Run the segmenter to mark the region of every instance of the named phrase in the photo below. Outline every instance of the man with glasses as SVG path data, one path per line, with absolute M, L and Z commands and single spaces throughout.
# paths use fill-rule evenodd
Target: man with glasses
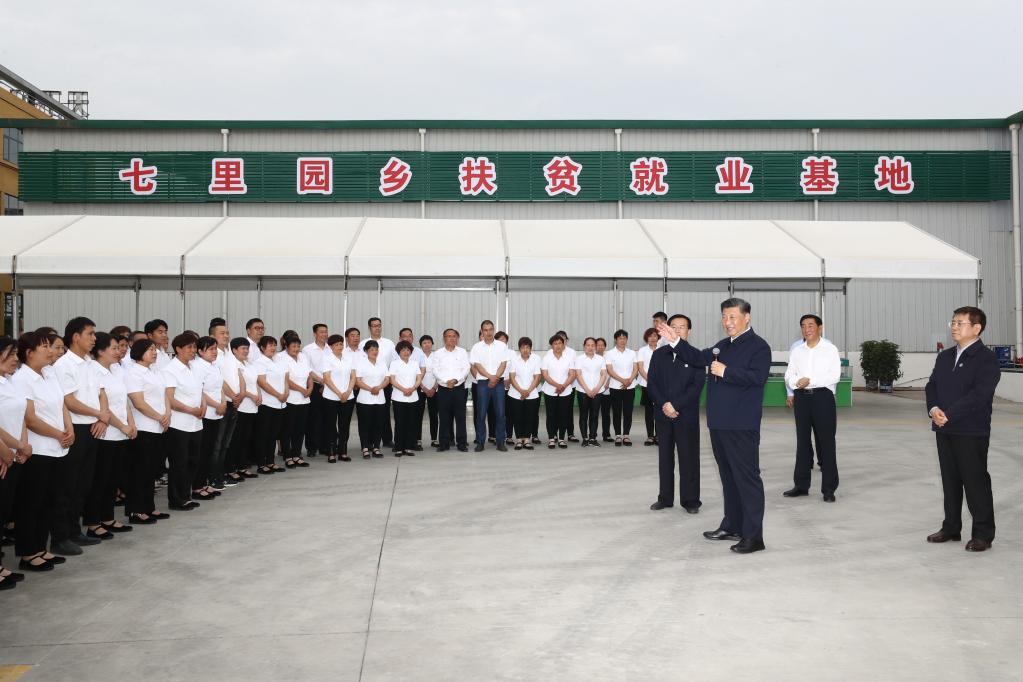
M 939 353 L 925 390 L 928 413 L 935 433 L 944 499 L 944 519 L 941 529 L 927 537 L 927 542 L 938 543 L 961 540 L 963 492 L 973 520 L 970 540 L 965 547 L 966 551 L 981 552 L 990 548 L 995 535 L 992 488 L 987 463 L 994 392 L 1000 377 L 999 363 L 994 353 L 981 341 L 980 336 L 986 326 L 986 314 L 978 308 L 966 305 L 955 310 L 949 326 L 956 345 Z

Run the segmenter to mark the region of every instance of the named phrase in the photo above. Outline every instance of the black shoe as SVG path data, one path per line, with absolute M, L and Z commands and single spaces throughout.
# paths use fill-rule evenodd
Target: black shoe
M 16 581 L 11 579 L 11 576 L 7 576 L 5 577 L 0 577 L 0 591 L 3 591 L 13 589 L 16 587 Z
M 606 435 L 602 437 L 603 442 L 614 442 L 614 440 L 611 436 L 607 435 Z
M 143 520 L 136 514 L 132 514 L 128 515 L 128 521 L 132 524 L 151 525 L 157 523 L 157 519 L 151 516 L 150 516 Z M 129 525 L 124 527 L 130 527 Z
M 77 556 L 84 553 L 80 546 L 70 540 L 62 540 L 51 543 L 51 552 L 55 554 L 70 556 Z M 96 544 L 102 541 L 100 540 L 96 540 Z
M 502 443 L 497 445 L 497 451 L 502 452 L 507 452 L 507 447 L 505 443 Z
M 150 517 L 158 520 L 162 520 L 169 519 L 170 515 L 166 513 L 160 512 L 155 512 L 147 515 Z
M 468 446 L 466 445 L 460 445 L 458 446 L 457 447 L 458 451 L 463 452 L 468 452 Z
M 9 575 L 4 578 L 5 581 L 9 581 L 13 583 L 23 582 L 26 576 L 22 573 L 12 571 Z
M 168 505 L 172 510 L 181 511 L 190 511 L 194 508 L 190 505 Z
M 404 456 L 408 457 L 412 457 L 416 456 L 414 450 L 405 450 L 404 452 Z
M 928 543 L 942 543 L 950 541 L 961 541 L 961 533 L 949 533 L 944 530 L 940 530 L 926 537 Z
M 721 528 L 711 531 L 707 531 L 702 534 L 707 540 L 722 540 L 737 541 L 741 540 L 741 536 L 735 533 L 732 533 Z
M 484 449 L 484 444 L 480 442 L 477 442 L 474 448 L 474 452 L 482 452 Z
M 596 447 L 600 447 L 600 443 L 596 438 L 592 438 L 588 441 L 590 445 Z
M 29 560 L 21 559 L 19 562 L 19 568 L 24 571 L 37 572 L 51 571 L 54 567 L 54 562 L 43 559 L 44 563 L 36 565 L 31 563 Z
M 80 533 L 78 535 L 70 538 L 71 542 L 81 547 L 84 546 L 88 546 L 100 544 L 102 540 L 98 538 L 89 537 L 84 534 Z
M 394 450 L 396 451 L 393 451 L 393 456 L 398 457 L 400 457 L 404 455 L 403 451 L 398 450 Z
M 806 496 L 808 495 L 808 491 L 797 487 L 794 487 L 791 489 L 783 492 L 783 496 L 791 498 L 795 497 Z
M 87 537 L 98 539 L 101 541 L 114 539 L 114 535 L 110 531 L 106 531 L 101 534 L 91 529 L 86 532 Z
M 765 546 L 762 539 L 746 539 L 744 538 L 734 545 L 730 547 L 730 550 L 739 554 L 747 554 L 764 550 Z
M 450 450 L 450 446 L 437 446 L 436 448 L 436 452 L 440 453 L 441 452 L 445 452 Z
M 832 493 L 825 493 L 827 494 L 823 494 L 823 500 L 824 502 L 833 503 L 836 501 L 836 496 Z
M 578 443 L 579 441 L 580 440 L 573 435 L 569 435 L 567 439 L 568 441 L 569 442 Z
M 420 444 L 416 444 L 418 445 L 414 446 L 413 450 L 417 452 L 422 452 L 423 450 L 423 446 Z
M 243 479 L 252 479 L 259 478 L 259 475 L 260 474 L 246 471 L 240 473 Z
M 532 437 L 530 442 L 534 445 L 537 445 L 542 444 L 542 441 L 537 437 Z
M 582 447 L 589 447 L 590 443 L 589 440 L 585 439 L 581 442 Z
M 675 506 L 672 504 L 666 504 L 658 500 L 649 506 L 651 510 L 661 510 Z
M 687 513 L 691 514 L 695 514 L 699 513 L 699 507 L 697 506 L 683 506 L 683 508 Z

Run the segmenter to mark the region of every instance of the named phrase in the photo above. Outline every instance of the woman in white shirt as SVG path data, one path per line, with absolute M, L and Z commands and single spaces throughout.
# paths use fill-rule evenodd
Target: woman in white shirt
M 518 352 L 511 357 L 508 363 L 509 380 L 508 400 L 508 411 L 512 416 L 516 442 L 513 448 L 533 450 L 531 439 L 538 429 L 539 413 L 539 387 L 541 380 L 541 359 L 532 352 L 532 340 L 528 337 L 521 337 L 518 341 Z
M 429 419 L 430 447 L 438 447 L 438 426 L 437 381 L 431 367 L 430 358 L 433 352 L 434 339 L 429 335 L 424 335 L 419 338 L 419 343 L 422 354 L 422 366 L 424 370 L 424 376 L 419 390 L 420 400 L 417 404 L 418 408 L 417 424 L 419 425 L 417 444 L 421 446 L 422 434 L 422 425 L 424 413 L 428 413 Z M 421 450 L 420 446 L 416 450 Z
M 83 521 L 88 528 L 86 535 L 102 539 L 112 538 L 113 534 L 131 531 L 133 527 L 115 521 L 114 506 L 117 491 L 118 473 L 117 465 L 123 462 L 131 440 L 138 436 L 128 405 L 127 389 L 120 371 L 116 369 L 120 355 L 117 340 L 109 334 L 102 332 L 95 332 L 95 345 L 90 352 L 95 362 L 89 363 L 89 369 L 100 388 L 101 404 L 105 401 L 110 417 L 106 430 L 98 439 L 92 486 L 84 505 Z
M 596 354 L 596 340 L 591 336 L 583 341 L 583 353 L 576 356 L 574 367 L 578 384 L 580 435 L 583 448 L 590 445 L 599 446 L 597 439 L 597 429 L 603 390 L 607 379 L 607 372 L 604 358 Z
M 494 336 L 495 340 L 500 341 L 507 346 L 505 368 L 502 378 L 504 384 L 505 394 L 505 413 L 506 445 L 510 445 L 514 444 L 513 430 L 514 424 L 511 413 L 507 408 L 507 397 L 510 386 L 509 385 L 510 370 L 509 366 L 511 359 L 518 355 L 517 351 L 511 347 L 509 337 L 507 333 L 503 331 L 497 331 Z M 494 402 L 492 399 L 488 407 L 488 421 L 490 432 L 497 434 L 492 425 L 494 420 L 489 415 L 495 411 Z
M 274 464 L 278 441 L 283 441 L 285 437 L 286 414 L 285 409 L 288 396 L 288 369 L 280 359 L 284 355 L 277 352 L 278 345 L 276 337 L 265 335 L 257 342 L 258 356 L 249 358 L 249 364 L 255 368 L 256 382 L 262 397 L 262 403 L 258 406 L 253 447 L 255 454 L 254 462 L 258 467 L 258 474 L 271 475 L 282 469 Z M 289 469 L 294 466 L 290 458 L 286 460 Z
M 262 394 L 257 382 L 258 347 L 243 336 L 231 340 L 230 348 L 240 372 L 239 391 L 240 401 L 236 404 L 237 421 L 229 449 L 228 460 L 225 470 L 229 472 L 227 484 L 238 484 L 250 478 L 258 478 L 259 474 L 249 471 L 249 467 L 254 463 L 258 463 L 261 452 L 257 447 L 257 434 L 256 430 L 258 409 L 262 402 Z M 257 350 L 257 356 L 250 358 L 251 349 Z M 229 367 L 225 362 L 224 367 Z
M 289 390 L 286 400 L 285 416 L 286 422 L 282 438 L 282 451 L 290 467 L 308 467 L 309 465 L 301 456 L 309 415 L 314 383 L 312 375 L 313 369 L 305 353 L 302 352 L 302 344 L 298 335 L 293 333 L 281 339 L 285 350 L 276 359 L 287 370 L 288 378 L 287 383 Z
M 360 390 L 356 399 L 356 407 L 358 418 L 358 426 L 363 459 L 369 459 L 371 455 L 378 458 L 382 457 L 380 446 L 384 431 L 384 423 L 388 421 L 387 407 L 385 399 L 384 389 L 389 383 L 388 373 L 389 369 L 384 360 L 379 359 L 379 345 L 375 340 L 369 339 L 362 348 L 367 357 L 360 360 L 356 367 L 357 386 Z
M 328 463 L 335 463 L 339 459 L 345 462 L 352 461 L 347 452 L 351 420 L 354 409 L 355 370 L 348 354 L 344 353 L 344 336 L 333 334 L 326 340 L 330 353 L 324 355 L 321 375 L 323 380 L 324 417 L 325 430 L 321 437 L 321 442 L 328 451 Z
M 645 345 L 637 351 L 638 371 L 637 383 L 640 388 L 640 402 L 644 409 L 644 415 L 647 437 L 644 443 L 645 447 L 658 444 L 656 432 L 656 421 L 654 417 L 654 407 L 651 401 L 647 390 L 648 374 L 650 362 L 653 352 L 657 349 L 660 336 L 656 329 L 650 328 L 644 332 Z
M 56 375 L 46 369 L 53 361 L 53 350 L 47 336 L 30 331 L 19 338 L 17 356 L 23 366 L 10 378 L 14 388 L 27 398 L 25 415 L 28 443 L 32 449 L 20 477 L 15 516 L 16 528 L 16 553 L 21 556 L 20 569 L 31 571 L 47 571 L 66 560 L 46 551 L 52 515 L 60 488 L 63 460 L 75 438 L 70 414 L 64 404 L 64 395 Z
M 552 449 L 556 447 L 567 448 L 566 438 L 572 419 L 573 384 L 575 380 L 575 372 L 573 368 L 574 356 L 566 352 L 564 339 L 557 334 L 549 338 L 550 350 L 546 353 L 541 364 L 541 370 L 544 381 L 543 390 L 546 409 L 546 421 L 549 440 L 547 448 Z
M 610 443 L 614 441 L 611 435 L 611 406 L 609 380 L 604 387 L 600 404 L 602 441 Z M 607 349 L 607 341 L 602 337 L 597 337 L 596 342 L 596 354 L 603 357 L 605 356 Z
M 154 480 L 163 465 L 167 451 L 168 439 L 166 432 L 170 422 L 171 412 L 166 399 L 166 381 L 162 373 L 154 370 L 158 352 L 155 342 L 143 337 L 132 344 L 130 355 L 132 361 L 123 374 L 133 419 L 139 434 L 132 442 L 127 469 L 128 488 L 126 492 L 125 511 L 131 524 L 154 524 L 159 519 L 169 518 L 169 514 L 157 511 L 155 507 Z
M 202 419 L 205 413 L 205 402 L 201 381 L 189 367 L 196 354 L 196 337 L 189 333 L 182 333 L 175 337 L 171 343 L 175 356 L 162 370 L 167 383 L 166 400 L 171 409 L 171 417 L 168 430 L 169 448 L 168 484 L 167 488 L 169 507 L 181 511 L 189 511 L 199 506 L 197 499 L 207 500 L 214 497 L 204 492 L 197 494 L 192 494 L 192 481 L 198 466 L 202 437 Z
M 636 351 L 627 348 L 628 334 L 624 329 L 618 329 L 614 335 L 615 347 L 607 351 L 605 355 L 610 383 L 612 417 L 615 433 L 615 446 L 631 446 L 630 434 L 635 396 L 634 382 L 638 374 Z
M 29 444 L 25 418 L 27 399 L 9 379 L 18 365 L 17 345 L 13 338 L 0 336 L 0 529 L 8 539 L 14 542 L 14 527 L 14 509 L 18 482 L 26 462 L 33 452 Z M 12 589 L 16 584 L 24 579 L 24 574 L 16 573 L 0 566 L 0 590 Z
M 200 461 L 192 485 L 193 493 L 200 494 L 204 492 L 209 495 L 218 496 L 219 492 L 212 486 L 221 478 L 220 465 L 214 475 L 214 469 L 218 438 L 222 438 L 221 426 L 228 404 L 223 392 L 224 380 L 220 369 L 216 364 L 218 353 L 217 341 L 211 336 L 204 336 L 197 340 L 197 355 L 190 366 L 199 379 L 206 402 L 206 408 L 202 419 L 203 427 L 200 451 Z
M 408 341 L 400 341 L 395 347 L 398 358 L 391 362 L 388 371 L 389 382 L 393 388 L 391 400 L 394 414 L 394 456 L 414 456 L 417 437 L 417 432 L 415 420 L 419 414 L 417 404 L 419 400 L 418 390 L 421 384 L 425 371 L 418 362 L 411 359 L 413 347 Z

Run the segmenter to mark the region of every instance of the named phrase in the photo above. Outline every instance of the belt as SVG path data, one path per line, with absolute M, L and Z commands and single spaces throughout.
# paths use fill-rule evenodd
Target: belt
M 832 392 L 826 387 L 819 387 L 815 388 L 794 389 L 794 393 L 803 394 L 810 394 L 824 392 Z

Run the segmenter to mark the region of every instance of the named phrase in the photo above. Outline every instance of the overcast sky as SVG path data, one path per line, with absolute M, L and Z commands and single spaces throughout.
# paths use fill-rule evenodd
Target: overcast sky
M 835 2 L 677 0 L 672 2 L 574 0 L 474 1 L 262 1 L 92 2 L 4 0 L 0 63 L 43 89 L 90 91 L 92 118 L 159 119 L 658 118 L 744 118 L 1001 117 L 1023 109 L 1022 1 L 862 0 Z

